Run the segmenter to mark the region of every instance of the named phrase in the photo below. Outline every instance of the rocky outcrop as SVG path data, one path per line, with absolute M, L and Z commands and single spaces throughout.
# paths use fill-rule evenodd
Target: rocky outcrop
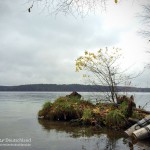
M 75 91 L 70 94 L 65 96 L 71 98 L 75 97 L 76 98 L 81 99 L 81 95 Z

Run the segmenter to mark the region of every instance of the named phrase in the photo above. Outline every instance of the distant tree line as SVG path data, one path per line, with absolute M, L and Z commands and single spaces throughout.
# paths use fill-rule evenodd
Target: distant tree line
M 31 85 L 26 85 L 10 86 L 0 86 L 0 91 L 37 91 L 41 92 L 43 91 L 60 92 L 69 92 L 73 91 L 82 92 L 109 92 L 110 90 L 111 89 L 107 86 L 95 85 L 89 85 L 73 84 L 60 84 L 62 85 L 54 84 L 29 84 Z M 116 89 L 119 92 L 150 92 L 150 88 L 143 88 L 129 87 L 117 86 Z

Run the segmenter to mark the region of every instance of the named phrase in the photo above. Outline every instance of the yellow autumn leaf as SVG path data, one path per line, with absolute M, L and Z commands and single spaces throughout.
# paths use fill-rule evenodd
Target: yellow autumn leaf
M 118 3 L 118 0 L 115 0 L 115 3 Z
M 87 53 L 89 52 L 85 51 L 85 55 L 89 54 Z

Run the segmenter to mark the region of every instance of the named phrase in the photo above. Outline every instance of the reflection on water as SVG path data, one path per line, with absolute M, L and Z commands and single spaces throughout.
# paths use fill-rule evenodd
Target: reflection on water
M 69 136 L 74 138 L 83 137 L 89 137 L 94 136 L 98 137 L 102 135 L 107 133 L 107 137 L 112 141 L 117 140 L 125 135 L 118 132 L 110 130 L 103 129 L 97 128 L 93 126 L 83 127 L 85 126 L 73 126 L 69 124 L 69 122 L 53 121 L 46 120 L 42 119 L 38 119 L 39 124 L 41 124 L 44 130 L 46 130 L 48 132 L 52 131 L 50 130 L 55 130 L 57 132 L 64 132 L 68 134 L 69 134 Z
M 57 133 L 66 133 L 69 137 L 74 138 L 81 138 L 83 137 L 88 139 L 91 138 L 96 138 L 100 140 L 93 140 L 93 144 L 95 145 L 94 150 L 115 150 L 124 149 L 124 146 L 122 145 L 126 145 L 125 149 L 134 150 L 138 148 L 143 148 L 141 149 L 149 150 L 150 148 L 150 143 L 147 141 L 138 142 L 133 144 L 133 142 L 129 139 L 127 139 L 123 133 L 124 132 L 119 132 L 111 130 L 105 129 L 101 129 L 93 127 L 78 127 L 80 126 L 75 127 L 66 122 L 57 122 L 40 119 L 38 121 L 41 126 L 42 124 L 43 130 L 44 130 L 49 133 L 52 131 L 56 132 Z M 86 147 L 86 143 L 82 144 L 82 149 L 85 150 L 86 150 L 90 148 Z
M 132 139 L 128 139 L 128 143 L 130 148 L 130 150 L 134 150 L 135 145 L 136 146 L 143 150 L 150 150 L 150 144 L 149 139 L 139 141 L 135 141 L 137 142 L 130 140 Z
M 95 146 L 94 150 L 102 150 L 100 149 L 107 150 L 116 150 L 118 147 L 118 143 L 117 145 L 118 140 L 123 140 L 124 134 L 122 134 L 118 132 L 110 130 L 96 128 L 94 127 L 78 127 L 80 126 L 75 127 L 70 125 L 69 123 L 65 122 L 50 121 L 41 119 L 38 120 L 38 121 L 42 126 L 45 131 L 50 132 L 54 130 L 55 132 L 60 133 L 65 133 L 70 136 L 68 137 L 75 138 L 84 138 L 82 137 L 89 139 L 96 139 L 92 141 Z M 90 147 L 86 148 L 86 143 L 82 145 L 82 149 L 86 150 L 89 149 L 89 148 Z
M 95 147 L 94 150 L 115 150 L 124 149 L 123 146 L 123 145 L 127 145 L 125 149 L 134 150 L 138 149 L 149 150 L 150 148 L 150 143 L 148 140 L 137 142 L 132 142 L 132 140 L 126 137 L 124 133 L 106 129 L 102 129 L 94 127 L 86 127 L 80 126 L 82 127 L 77 126 L 75 127 L 71 125 L 67 122 L 52 121 L 40 119 L 38 119 L 39 124 L 42 125 L 43 129 L 44 130 L 49 133 L 52 131 L 59 133 L 66 133 L 69 137 L 74 138 L 83 138 L 81 137 L 88 138 L 95 138 L 100 139 L 95 141 L 93 139 Z M 82 149 L 85 150 L 90 149 L 86 147 L 86 144 L 82 144 Z M 119 146 L 118 144 L 119 142 Z

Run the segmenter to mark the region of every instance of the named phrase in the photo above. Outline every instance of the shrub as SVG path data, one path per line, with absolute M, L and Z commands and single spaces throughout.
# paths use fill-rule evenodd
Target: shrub
M 43 110 L 39 110 L 38 115 L 40 117 L 47 115 L 46 114 L 46 112 L 42 109 Z
M 129 102 L 125 101 L 121 103 L 119 107 L 120 110 L 122 114 L 126 117 L 128 116 L 128 103 Z
M 121 128 L 125 126 L 126 125 L 126 121 L 125 116 L 120 112 L 122 111 L 116 110 L 111 110 L 106 116 L 106 125 L 110 127 Z
M 42 108 L 38 113 L 38 116 L 41 117 L 42 117 L 46 118 L 47 116 L 48 111 L 49 113 L 51 106 L 52 108 L 52 103 L 48 101 L 49 102 L 45 102 Z
M 82 113 L 79 106 L 81 102 L 78 98 L 74 97 L 62 97 L 58 98 L 52 105 L 52 108 L 51 109 L 48 113 L 49 119 L 54 120 L 69 120 L 74 119 L 81 118 L 82 114 Z
M 91 109 L 90 108 L 86 108 L 83 110 L 83 114 L 81 120 L 82 118 L 82 124 L 85 125 L 91 125 L 92 124 L 92 120 L 93 114 Z
M 82 118 L 83 120 L 87 120 L 92 118 L 92 113 L 91 109 L 87 108 L 86 107 L 83 111 L 83 115 Z
M 42 109 L 50 109 L 52 105 L 53 104 L 49 101 L 48 101 L 46 102 L 45 102 Z

